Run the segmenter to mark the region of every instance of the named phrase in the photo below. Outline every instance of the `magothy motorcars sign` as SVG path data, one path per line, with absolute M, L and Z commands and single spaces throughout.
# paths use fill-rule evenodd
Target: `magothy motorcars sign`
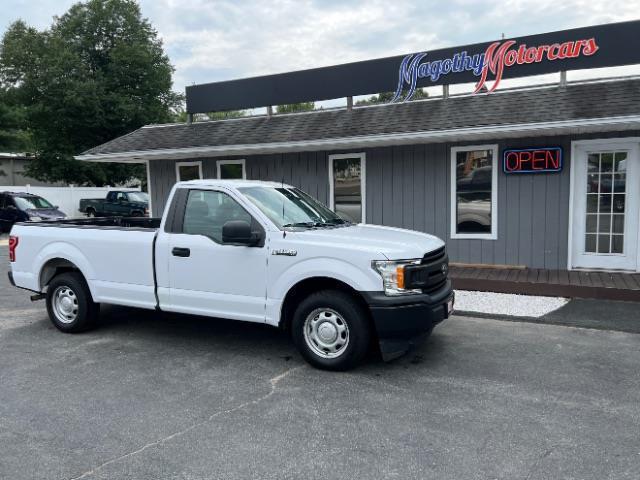
M 491 43 L 484 52 L 471 55 L 465 50 L 456 53 L 448 58 L 431 60 L 428 53 L 411 54 L 404 57 L 400 65 L 398 85 L 392 101 L 405 100 L 410 100 L 415 92 L 419 79 L 427 79 L 437 83 L 443 76 L 468 71 L 479 77 L 475 87 L 474 93 L 481 91 L 492 92 L 497 88 L 507 68 L 515 66 L 568 59 L 572 59 L 582 56 L 592 56 L 599 50 L 596 37 L 586 39 L 578 39 L 559 43 L 536 45 L 529 45 L 512 40 L 501 41 Z M 489 79 L 493 79 L 492 85 L 488 86 Z M 405 86 L 408 89 L 404 95 Z
M 299 102 L 314 101 L 395 91 L 393 102 L 410 100 L 417 88 L 445 84 L 474 83 L 474 92 L 493 92 L 503 79 L 565 71 L 636 64 L 640 64 L 640 48 L 635 48 L 640 36 L 640 20 L 580 28 L 443 49 L 292 72 L 190 86 L 186 87 L 187 111 L 191 113 L 244 109 Z

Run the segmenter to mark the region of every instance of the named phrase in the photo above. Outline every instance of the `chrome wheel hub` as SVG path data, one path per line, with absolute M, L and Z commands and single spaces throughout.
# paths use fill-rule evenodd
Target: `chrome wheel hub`
M 304 326 L 304 339 L 309 348 L 317 355 L 324 358 L 335 358 L 343 354 L 348 345 L 349 339 L 349 332 L 347 324 L 341 315 L 335 311 L 327 308 L 313 310 L 307 317 Z
M 66 286 L 60 286 L 54 291 L 52 304 L 54 313 L 58 321 L 65 324 L 70 324 L 77 318 L 78 312 L 78 301 L 75 292 Z

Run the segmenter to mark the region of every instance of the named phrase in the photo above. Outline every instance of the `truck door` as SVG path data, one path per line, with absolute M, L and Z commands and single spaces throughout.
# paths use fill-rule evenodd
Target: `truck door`
M 106 199 L 103 204 L 103 211 L 105 215 L 116 215 L 116 202 L 117 192 L 110 191 L 112 192 L 108 192 Z
M 116 215 L 121 216 L 130 216 L 129 213 L 130 207 L 128 201 L 128 195 L 124 192 L 118 192 L 116 198 L 116 202 L 114 208 Z
M 264 229 L 241 204 L 224 191 L 190 189 L 187 194 L 183 212 L 177 212 L 173 232 L 168 235 L 169 281 L 169 306 L 162 309 L 179 312 L 250 321 L 265 322 L 267 249 L 263 246 L 252 247 L 224 244 L 222 240 L 222 227 L 227 221 L 242 220 L 252 225 L 252 230 L 264 233 Z

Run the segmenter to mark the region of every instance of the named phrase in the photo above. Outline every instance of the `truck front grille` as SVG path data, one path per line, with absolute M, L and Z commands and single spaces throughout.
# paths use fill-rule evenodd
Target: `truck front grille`
M 448 275 L 448 259 L 444 245 L 443 247 L 428 253 L 422 258 L 420 265 L 414 265 L 405 267 L 405 281 L 407 284 L 407 288 L 418 288 L 424 293 L 432 293 L 444 287 L 447 281 Z
M 445 246 L 441 246 L 443 247 L 428 253 L 424 255 L 422 259 L 421 264 L 427 264 L 435 262 L 442 259 L 446 255 L 446 251 Z

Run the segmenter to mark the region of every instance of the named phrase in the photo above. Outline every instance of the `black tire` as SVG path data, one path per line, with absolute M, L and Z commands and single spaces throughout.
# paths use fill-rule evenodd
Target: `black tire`
M 371 333 L 370 323 L 366 311 L 353 295 L 337 290 L 324 290 L 312 294 L 300 302 L 293 316 L 292 323 L 292 335 L 294 342 L 305 360 L 315 367 L 326 370 L 343 371 L 353 368 L 360 363 L 366 354 L 370 345 Z M 336 339 L 332 343 L 336 352 L 324 348 L 322 343 L 313 342 L 321 340 L 320 334 L 321 327 Z M 346 338 L 340 329 L 344 328 L 340 322 L 346 323 Z M 328 358 L 328 354 L 337 356 Z M 323 323 L 329 327 L 322 327 Z
M 92 208 L 87 208 L 86 212 L 86 216 L 90 218 L 96 217 L 96 211 Z
M 99 305 L 93 301 L 90 291 L 83 276 L 76 272 L 61 273 L 53 278 L 47 289 L 46 304 L 49 317 L 56 328 L 65 333 L 76 333 L 85 331 L 93 326 L 99 315 Z M 58 295 L 65 298 L 61 300 L 54 299 Z M 68 316 L 64 317 L 64 311 L 68 311 Z

